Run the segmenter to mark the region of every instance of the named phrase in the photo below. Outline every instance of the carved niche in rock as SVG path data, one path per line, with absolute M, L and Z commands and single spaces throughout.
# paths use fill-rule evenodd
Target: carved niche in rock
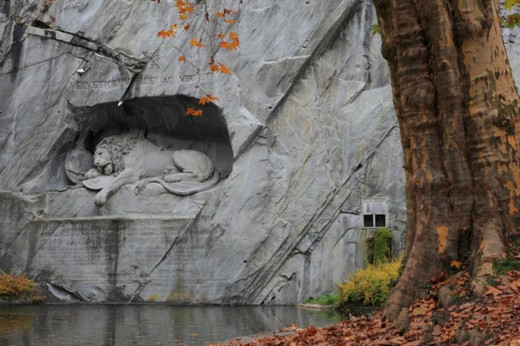
M 130 132 L 106 137 L 96 146 L 93 159 L 94 167 L 84 173 L 83 185 L 92 190 L 100 190 L 95 197 L 95 204 L 102 207 L 111 195 L 127 184 L 136 183 L 135 193 L 139 193 L 147 184 L 154 183 L 160 184 L 164 189 L 173 194 L 184 196 L 197 193 L 213 187 L 219 180 L 219 175 L 209 157 L 200 151 L 184 149 L 180 150 L 169 150 L 161 148 L 138 134 Z M 184 184 L 180 185 L 175 183 L 190 183 L 188 187 Z

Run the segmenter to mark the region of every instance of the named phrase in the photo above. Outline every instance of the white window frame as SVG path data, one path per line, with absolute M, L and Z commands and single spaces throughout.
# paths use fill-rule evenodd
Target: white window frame
M 362 200 L 361 217 L 362 228 L 388 228 L 388 203 L 386 198 L 372 198 L 368 199 Z M 383 226 L 376 226 L 376 215 L 384 215 L 385 218 Z M 367 226 L 365 223 L 365 216 L 372 216 L 372 226 Z

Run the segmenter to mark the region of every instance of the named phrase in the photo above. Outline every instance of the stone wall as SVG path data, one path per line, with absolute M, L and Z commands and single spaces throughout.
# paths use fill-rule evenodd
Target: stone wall
M 0 191 L 0 269 L 15 273 L 25 272 L 43 284 L 59 299 L 70 301 L 138 301 L 151 299 L 176 303 L 289 304 L 334 291 L 336 285 L 365 262 L 364 243 L 366 233 L 361 227 L 361 201 L 383 196 L 387 201 L 396 252 L 403 247 L 406 212 L 399 131 L 394 113 L 386 65 L 380 55 L 380 37 L 369 32 L 376 19 L 370 0 L 286 1 L 246 1 L 239 5 L 238 19 L 229 30 L 237 31 L 242 44 L 237 52 L 218 51 L 215 56 L 232 70 L 231 76 L 209 72 L 210 49 L 194 51 L 187 41 L 205 26 L 203 2 L 198 1 L 190 32 L 165 41 L 155 34 L 176 21 L 176 12 L 170 2 L 81 0 L 6 1 L 0 11 Z M 136 196 L 135 183 L 124 186 L 101 207 L 94 205 L 95 193 L 69 181 L 63 169 L 68 152 L 80 148 L 91 151 L 104 135 L 137 128 L 153 141 L 172 148 L 195 148 L 208 154 L 221 174 L 221 181 L 212 189 L 186 197 L 172 195 L 155 186 Z M 184 111 L 206 92 L 218 97 L 219 101 L 205 109 L 204 120 L 187 118 Z M 206 1 L 209 14 L 227 8 L 237 9 L 237 1 Z M 222 28 L 206 26 L 204 30 L 216 35 Z M 179 54 L 185 55 L 194 64 L 178 62 Z

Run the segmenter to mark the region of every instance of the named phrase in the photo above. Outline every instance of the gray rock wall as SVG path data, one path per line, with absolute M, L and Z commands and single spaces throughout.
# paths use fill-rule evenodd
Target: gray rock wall
M 203 3 L 198 3 L 189 33 L 165 41 L 155 34 L 176 21 L 177 14 L 170 2 L 81 0 L 5 1 L 0 14 L 0 191 L 0 269 L 15 273 L 25 272 L 43 284 L 58 298 L 67 301 L 167 301 L 176 303 L 289 304 L 334 291 L 336 285 L 364 264 L 366 231 L 361 228 L 361 200 L 376 197 L 388 198 L 389 225 L 393 232 L 396 252 L 402 248 L 405 228 L 405 196 L 399 133 L 394 112 L 386 65 L 379 52 L 380 38 L 369 33 L 376 16 L 369 0 L 291 1 L 262 0 L 240 3 L 237 21 L 227 29 L 237 31 L 242 44 L 236 53 L 212 48 L 195 51 L 187 41 L 202 29 L 216 35 L 223 28 L 205 23 Z M 74 148 L 93 150 L 96 141 L 110 132 L 128 129 L 147 131 L 149 138 L 176 148 L 189 147 L 204 151 L 213 159 L 224 177 L 215 188 L 187 197 L 174 196 L 155 186 L 136 196 L 133 184 L 125 185 L 101 208 L 94 204 L 95 193 L 67 180 L 63 168 L 67 154 Z M 208 121 L 187 119 L 185 109 L 206 92 L 218 97 L 217 107 L 205 112 Z M 208 73 L 210 54 L 230 68 L 233 74 Z M 207 0 L 208 13 L 238 6 L 236 1 Z M 219 129 L 216 117 L 224 118 L 227 129 Z M 179 63 L 176 58 L 182 53 L 191 63 Z

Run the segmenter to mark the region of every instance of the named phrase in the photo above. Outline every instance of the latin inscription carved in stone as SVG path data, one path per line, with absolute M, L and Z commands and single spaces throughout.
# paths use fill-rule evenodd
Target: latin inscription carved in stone
M 33 224 L 36 228 L 44 231 L 39 236 L 46 238 L 43 246 L 37 252 L 38 261 L 42 264 L 52 265 L 60 270 L 66 280 L 78 280 L 87 277 L 107 277 L 111 275 L 117 275 L 122 280 L 127 275 L 134 277 L 136 273 L 149 274 L 178 237 L 182 234 L 182 230 L 191 224 L 192 219 L 138 219 L 134 220 L 100 219 L 89 220 L 62 220 L 38 221 Z M 58 228 L 59 232 L 50 232 L 45 236 L 46 231 Z
M 163 76 L 145 75 L 136 79 L 135 82 L 144 85 L 172 84 L 179 83 L 188 83 L 201 81 L 206 77 L 213 74 L 212 72 L 206 72 L 202 73 L 185 74 L 173 76 Z M 109 88 L 126 87 L 131 82 L 131 78 L 123 78 L 119 79 L 102 80 L 92 81 L 78 81 L 74 82 L 74 88 L 80 90 L 91 90 Z

